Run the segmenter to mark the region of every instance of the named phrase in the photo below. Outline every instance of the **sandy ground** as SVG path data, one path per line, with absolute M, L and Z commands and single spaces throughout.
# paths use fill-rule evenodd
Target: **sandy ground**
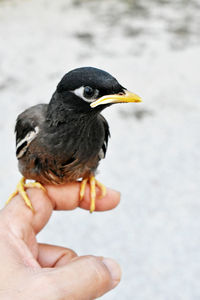
M 18 1 L 0 1 L 0 113 L 1 161 L 0 176 L 1 208 L 20 177 L 15 156 L 15 143 L 13 129 L 17 114 L 29 106 L 41 102 L 48 102 L 61 76 L 67 71 L 75 67 L 89 65 L 103 68 L 116 76 L 123 85 L 142 96 L 143 104 L 117 105 L 108 109 L 104 114 L 109 121 L 112 137 L 109 146 L 107 159 L 101 163 L 99 179 L 108 185 L 121 191 L 122 199 L 120 206 L 111 212 L 89 214 L 79 209 L 74 212 L 63 212 L 55 213 L 47 226 L 39 236 L 40 241 L 63 245 L 74 249 L 81 255 L 91 253 L 115 258 L 122 265 L 123 275 L 121 284 L 113 291 L 104 296 L 103 299 L 116 300 L 155 300 L 171 299 L 192 300 L 200 299 L 199 279 L 200 275 L 200 144 L 200 88 L 199 79 L 200 61 L 199 14 L 200 6 L 198 1 L 117 1 L 52 1 L 38 0 Z

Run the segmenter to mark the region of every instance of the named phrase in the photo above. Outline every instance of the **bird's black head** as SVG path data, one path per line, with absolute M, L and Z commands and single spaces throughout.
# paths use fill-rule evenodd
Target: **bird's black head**
M 102 96 L 110 94 L 118 93 L 123 91 L 123 88 L 118 82 L 115 78 L 108 73 L 102 70 L 96 68 L 90 67 L 81 67 L 83 68 L 78 68 L 71 71 L 66 74 L 61 80 L 57 87 L 57 93 L 67 92 L 71 92 L 80 97 L 87 102 L 91 103 L 94 100 Z
M 63 77 L 59 83 L 50 103 L 50 105 L 52 101 L 52 107 L 56 104 L 64 110 L 77 112 L 77 113 L 100 112 L 104 108 L 114 103 L 125 102 L 139 102 L 141 101 L 139 97 L 129 92 L 123 87 L 119 83 L 115 78 L 108 73 L 102 70 L 96 68 L 90 67 L 81 67 L 73 70 L 69 72 Z

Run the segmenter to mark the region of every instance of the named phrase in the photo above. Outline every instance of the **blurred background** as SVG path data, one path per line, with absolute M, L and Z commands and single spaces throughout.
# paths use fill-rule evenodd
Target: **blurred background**
M 106 70 L 112 74 L 127 88 L 143 97 L 143 104 L 115 105 L 103 112 L 110 124 L 111 136 L 106 160 L 101 162 L 98 178 L 105 184 L 121 191 L 122 197 L 120 206 L 111 212 L 90 214 L 80 209 L 73 212 L 55 212 L 48 225 L 39 235 L 39 241 L 57 244 L 72 248 L 80 255 L 92 253 L 112 257 L 120 263 L 123 273 L 121 285 L 101 298 L 111 300 L 141 300 L 162 299 L 191 300 L 200 299 L 200 151 L 200 82 L 200 0 L 101 0 L 61 0 L 57 1 L 49 0 L 0 0 L 0 167 L 0 181 L 1 207 L 15 187 L 20 177 L 15 156 L 15 145 L 14 128 L 16 116 L 27 107 L 41 102 L 48 103 L 57 83 L 67 71 L 80 66 L 95 66 Z

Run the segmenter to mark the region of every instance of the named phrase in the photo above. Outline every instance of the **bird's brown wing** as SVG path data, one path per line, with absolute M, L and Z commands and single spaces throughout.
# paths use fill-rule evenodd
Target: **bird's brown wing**
M 40 104 L 29 108 L 22 113 L 17 117 L 15 128 L 16 138 L 16 152 L 17 158 L 21 157 L 25 154 L 28 147 L 30 143 L 34 140 L 38 133 L 40 129 L 41 124 L 44 122 L 47 108 L 47 104 Z

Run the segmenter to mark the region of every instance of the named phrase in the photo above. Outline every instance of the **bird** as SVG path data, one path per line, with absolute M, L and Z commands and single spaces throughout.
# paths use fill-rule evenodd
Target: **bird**
M 101 113 L 106 108 L 115 103 L 142 102 L 141 98 L 122 86 L 117 79 L 107 72 L 94 67 L 81 67 L 72 70 L 65 74 L 57 86 L 48 104 L 38 104 L 28 108 L 17 117 L 15 128 L 16 140 L 16 154 L 18 161 L 18 167 L 23 177 L 19 182 L 15 191 L 10 196 L 7 202 L 8 204 L 13 197 L 19 193 L 29 208 L 34 211 L 30 200 L 26 192 L 26 188 L 35 187 L 45 190 L 44 185 L 49 184 L 53 184 L 57 185 L 69 182 L 81 181 L 80 190 L 80 201 L 83 200 L 87 183 L 89 183 L 90 189 L 90 212 L 95 211 L 96 191 L 96 186 L 100 189 L 102 198 L 106 193 L 106 189 L 104 185 L 96 180 L 95 176 L 100 160 L 105 158 L 108 145 L 108 140 L 110 136 L 110 132 L 108 123 Z M 27 180 L 34 180 L 34 182 L 27 182 Z

